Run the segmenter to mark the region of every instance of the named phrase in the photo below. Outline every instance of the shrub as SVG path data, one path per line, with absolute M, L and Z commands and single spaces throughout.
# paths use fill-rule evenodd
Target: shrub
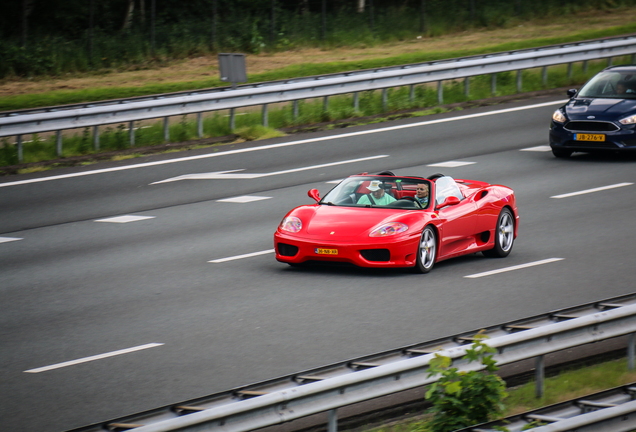
M 430 411 L 435 415 L 430 423 L 431 432 L 449 432 L 476 424 L 485 422 L 502 413 L 504 409 L 502 401 L 507 395 L 504 381 L 494 373 L 498 368 L 492 354 L 497 352 L 482 341 L 488 336 L 478 334 L 471 348 L 467 349 L 464 359 L 469 362 L 480 361 L 485 367 L 483 371 L 458 372 L 458 368 L 451 368 L 452 359 L 438 354 L 430 363 L 428 376 L 441 375 L 440 379 L 430 387 L 426 394 L 426 398 L 432 402 L 433 406 Z

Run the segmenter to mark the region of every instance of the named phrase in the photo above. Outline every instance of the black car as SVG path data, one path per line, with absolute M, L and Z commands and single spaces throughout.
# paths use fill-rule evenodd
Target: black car
M 615 152 L 636 151 L 636 65 L 608 67 L 593 77 L 578 91 L 574 89 L 568 90 L 569 101 L 553 113 L 550 129 L 550 144 L 553 154 L 560 158 L 567 158 L 574 152 Z

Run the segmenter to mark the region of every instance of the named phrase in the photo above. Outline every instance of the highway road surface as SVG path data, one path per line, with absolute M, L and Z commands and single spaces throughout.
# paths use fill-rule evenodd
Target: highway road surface
M 66 430 L 306 369 L 573 305 L 634 292 L 636 272 L 632 230 L 636 209 L 636 158 L 577 154 L 566 160 L 554 158 L 547 146 L 549 119 L 562 97 L 545 97 L 406 120 L 144 158 L 0 178 L 0 430 L 50 432 Z M 315 187 L 323 194 L 346 175 L 388 169 L 400 175 L 426 176 L 437 173 L 507 185 L 515 189 L 521 218 L 518 237 L 510 257 L 490 260 L 479 254 L 440 263 L 426 276 L 402 270 L 374 270 L 336 267 L 294 268 L 274 261 L 272 234 L 288 209 L 311 202 L 306 191 Z

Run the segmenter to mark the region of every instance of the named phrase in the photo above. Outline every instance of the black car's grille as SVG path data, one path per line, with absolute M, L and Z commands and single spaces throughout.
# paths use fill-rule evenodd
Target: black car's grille
M 604 121 L 570 121 L 564 125 L 564 128 L 570 131 L 591 132 L 611 132 L 619 130 L 619 127 L 613 123 Z
M 390 261 L 390 251 L 387 249 L 370 249 L 366 250 L 361 250 L 361 254 L 366 260 L 371 261 L 379 262 L 380 261 Z
M 278 243 L 277 246 L 279 254 L 283 256 L 295 256 L 298 252 L 298 247 L 296 246 L 283 243 Z

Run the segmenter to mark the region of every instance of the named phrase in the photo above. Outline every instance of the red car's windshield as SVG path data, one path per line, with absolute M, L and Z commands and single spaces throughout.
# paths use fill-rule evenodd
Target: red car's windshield
M 373 176 L 355 176 L 344 180 L 321 199 L 320 204 L 359 207 L 375 207 L 414 209 L 426 208 L 430 205 L 431 182 L 426 179 L 403 177 Z

